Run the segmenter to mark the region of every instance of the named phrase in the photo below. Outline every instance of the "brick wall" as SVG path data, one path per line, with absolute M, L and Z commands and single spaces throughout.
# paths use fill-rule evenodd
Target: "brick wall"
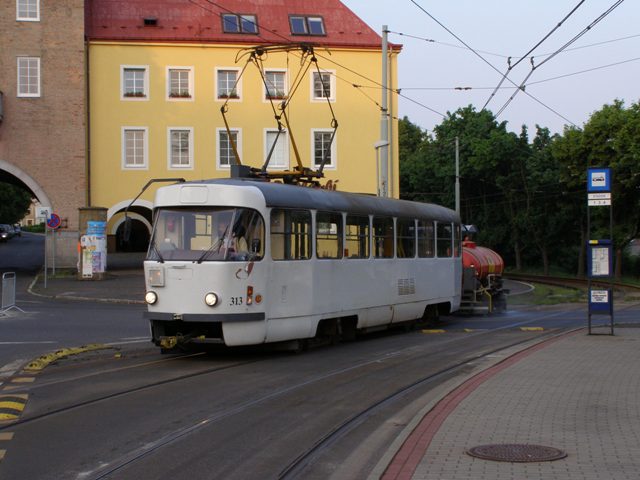
M 68 231 L 78 230 L 78 208 L 86 205 L 85 143 L 86 123 L 84 29 L 84 0 L 40 0 L 40 21 L 16 21 L 16 0 L 0 2 L 0 88 L 4 93 L 4 119 L 0 126 L 0 159 L 13 165 L 30 177 L 49 197 L 54 211 L 67 221 Z M 17 56 L 40 57 L 41 95 L 37 98 L 18 98 L 17 93 Z

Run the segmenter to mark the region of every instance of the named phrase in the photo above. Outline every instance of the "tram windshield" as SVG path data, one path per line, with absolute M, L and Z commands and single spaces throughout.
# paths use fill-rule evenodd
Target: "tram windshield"
M 264 240 L 264 223 L 262 217 L 258 211 L 246 208 L 218 207 L 187 208 L 171 207 L 157 209 L 147 259 L 163 262 L 167 260 L 192 261 L 198 263 L 206 261 L 238 261 L 259 260 L 263 258 Z

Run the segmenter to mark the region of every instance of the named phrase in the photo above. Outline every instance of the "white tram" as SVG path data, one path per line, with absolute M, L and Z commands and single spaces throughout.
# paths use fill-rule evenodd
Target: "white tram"
M 460 220 L 455 212 L 441 206 L 283 184 L 241 179 L 224 179 L 176 184 L 159 188 L 155 200 L 153 232 L 145 264 L 147 316 L 151 323 L 152 341 L 165 349 L 191 343 L 221 343 L 231 346 L 247 345 L 324 337 L 353 337 L 357 332 L 383 328 L 403 322 L 432 318 L 456 310 L 460 306 L 462 265 L 461 258 Z

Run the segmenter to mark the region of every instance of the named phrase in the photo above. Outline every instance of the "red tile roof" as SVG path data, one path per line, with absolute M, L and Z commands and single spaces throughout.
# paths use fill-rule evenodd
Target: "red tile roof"
M 86 35 L 91 40 L 144 41 L 171 42 L 227 43 L 268 44 L 307 43 L 324 46 L 343 47 L 380 48 L 382 40 L 378 34 L 338 0 L 86 0 Z M 288 15 L 301 15 L 318 16 L 323 18 L 326 36 L 291 35 Z M 221 14 L 230 13 L 255 15 L 258 25 L 258 34 L 230 33 L 223 32 Z M 145 26 L 144 18 L 157 18 L 157 26 Z

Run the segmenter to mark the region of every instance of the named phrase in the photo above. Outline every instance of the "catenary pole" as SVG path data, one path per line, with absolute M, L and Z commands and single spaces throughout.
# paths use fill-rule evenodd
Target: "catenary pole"
M 383 24 L 382 31 L 382 88 L 381 111 L 380 141 L 387 143 L 380 147 L 381 181 L 382 185 L 381 192 L 381 196 L 387 197 L 389 191 L 388 186 L 389 174 L 388 170 L 389 164 L 389 155 L 388 107 L 388 42 L 387 38 L 388 32 L 388 26 Z

